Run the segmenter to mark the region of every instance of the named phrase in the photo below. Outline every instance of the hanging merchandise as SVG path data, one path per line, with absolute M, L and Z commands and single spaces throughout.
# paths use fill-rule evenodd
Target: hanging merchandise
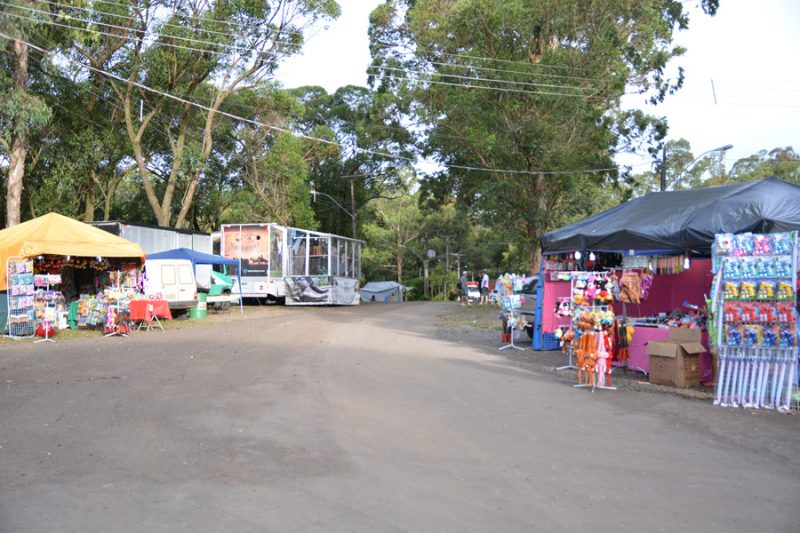
M 789 409 L 793 390 L 797 383 L 798 336 L 797 327 L 798 318 L 795 289 L 797 285 L 797 233 L 748 234 L 721 234 L 716 236 L 715 247 L 720 262 L 712 298 L 716 303 L 716 341 L 720 352 L 719 375 L 714 403 L 722 406 L 763 407 L 785 411 Z
M 641 283 L 641 278 L 638 272 L 634 271 L 627 271 L 622 274 L 620 285 L 620 301 L 632 304 L 639 304 L 641 301 L 642 290 Z
M 9 257 L 6 266 L 8 285 L 8 333 L 10 338 L 21 338 L 34 336 L 36 330 L 35 305 L 35 292 L 33 262 L 29 259 L 21 257 Z
M 613 299 L 613 280 L 611 274 L 590 272 L 576 272 L 571 279 L 570 308 L 571 328 L 560 335 L 563 350 L 568 353 L 569 359 L 568 364 L 555 370 L 576 369 L 578 373 L 578 383 L 574 386 L 615 390 L 610 385 L 611 359 L 614 352 L 613 338 L 615 318 L 612 305 Z
M 616 340 L 616 354 L 615 359 L 619 361 L 627 361 L 629 358 L 629 345 L 633 338 L 634 331 L 634 327 L 627 324 L 625 320 L 615 322 L 615 331 L 614 336 Z

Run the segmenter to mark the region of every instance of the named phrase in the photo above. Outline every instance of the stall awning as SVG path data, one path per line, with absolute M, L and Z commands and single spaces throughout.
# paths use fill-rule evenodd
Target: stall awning
M 588 250 L 627 253 L 631 250 L 655 253 L 682 253 L 687 251 L 708 254 L 716 233 L 769 232 L 800 230 L 800 186 L 773 177 L 766 179 L 692 190 L 651 193 L 568 226 L 546 233 L 541 241 L 544 253 Z
M 143 260 L 145 255 L 139 245 L 84 223 L 56 213 L 51 213 L 0 231 L 0 290 L 7 290 L 6 260 L 12 256 L 33 257 L 44 254 L 80 257 L 94 257 L 133 258 Z

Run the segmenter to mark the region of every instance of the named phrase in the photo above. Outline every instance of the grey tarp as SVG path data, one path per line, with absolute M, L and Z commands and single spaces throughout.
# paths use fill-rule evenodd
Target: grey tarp
M 377 282 L 369 282 L 362 287 L 360 291 L 361 302 L 403 302 L 403 294 L 408 288 L 394 281 L 379 281 Z
M 608 251 L 626 253 L 631 250 L 641 253 L 666 253 L 692 251 L 696 253 L 709 253 L 715 233 L 737 233 L 751 231 L 761 233 L 795 230 L 800 230 L 800 186 L 773 177 L 760 180 L 692 190 L 651 193 L 575 223 L 547 233 L 542 237 L 542 247 L 545 252 L 563 252 L 575 250 Z

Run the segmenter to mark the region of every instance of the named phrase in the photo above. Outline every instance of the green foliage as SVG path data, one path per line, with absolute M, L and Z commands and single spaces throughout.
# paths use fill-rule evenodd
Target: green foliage
M 673 31 L 689 22 L 680 2 L 662 0 L 587 2 L 580 0 L 509 0 L 505 2 L 420 0 L 388 3 L 373 13 L 374 86 L 402 97 L 426 131 L 423 153 L 455 168 L 427 177 L 423 186 L 427 194 L 443 203 L 454 197 L 476 220 L 505 230 L 526 252 L 531 270 L 536 268 L 540 235 L 570 219 L 577 194 L 619 179 L 615 171 L 580 173 L 580 169 L 614 169 L 612 156 L 618 145 L 631 145 L 633 133 L 642 141 L 663 139 L 664 122 L 638 114 L 615 113 L 626 86 L 635 86 L 655 102 L 682 85 L 682 76 L 672 82 L 663 73 L 668 62 L 684 52 L 671 44 Z M 410 42 L 415 43 L 417 55 L 409 59 L 402 54 Z M 463 167 L 510 169 L 507 173 L 469 170 Z M 482 86 L 484 90 L 466 88 L 471 85 Z

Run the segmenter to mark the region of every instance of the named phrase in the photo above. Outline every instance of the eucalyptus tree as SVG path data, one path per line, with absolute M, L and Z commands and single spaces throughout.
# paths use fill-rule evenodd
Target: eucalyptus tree
M 29 68 L 31 61 L 29 42 L 32 35 L 37 34 L 42 41 L 51 41 L 52 32 L 35 17 L 31 16 L 30 6 L 36 5 L 44 8 L 43 14 L 50 15 L 46 3 L 22 0 L 11 0 L 0 6 L 0 81 L 0 153 L 7 161 L 5 218 L 7 227 L 15 225 L 21 221 L 21 207 L 26 160 L 29 152 L 31 132 L 47 124 L 53 113 L 42 98 L 29 90 L 30 77 Z
M 683 84 L 682 72 L 672 80 L 665 71 L 670 61 L 684 52 L 673 43 L 673 32 L 688 27 L 688 14 L 677 0 L 603 0 L 589 3 L 583 0 L 388 0 L 371 15 L 372 83 L 377 92 L 391 91 L 407 100 L 422 131 L 424 154 L 440 163 L 444 169 L 428 177 L 423 186 L 438 198 L 454 195 L 478 219 L 508 230 L 526 251 L 532 271 L 538 268 L 541 234 L 574 214 L 576 197 L 593 192 L 618 176 L 612 157 L 621 144 L 630 116 L 618 110 L 621 96 L 635 90 L 656 103 Z M 658 121 L 651 118 L 633 123 L 641 129 L 656 126 Z M 706 12 L 714 13 L 717 1 L 702 2 Z
M 111 87 L 115 104 L 121 108 L 131 158 L 146 199 L 158 225 L 186 226 L 194 199 L 211 157 L 221 121 L 232 120 L 231 114 L 248 118 L 247 109 L 234 114 L 224 110 L 226 101 L 239 91 L 251 88 L 272 77 L 280 61 L 302 49 L 304 31 L 310 26 L 339 16 L 339 6 L 334 0 L 265 0 L 257 3 L 235 0 L 132 0 L 128 3 L 104 2 L 66 7 L 59 12 L 60 22 L 74 30 L 78 44 L 66 51 L 73 63 L 81 66 L 78 76 L 96 76 Z

